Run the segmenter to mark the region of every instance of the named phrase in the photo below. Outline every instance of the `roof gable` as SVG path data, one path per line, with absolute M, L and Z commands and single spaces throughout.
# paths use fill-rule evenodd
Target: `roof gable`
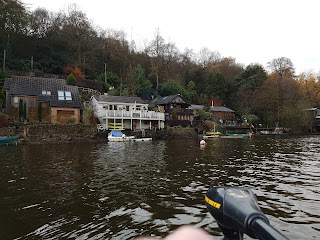
M 226 107 L 222 106 L 211 106 L 210 109 L 211 111 L 216 112 L 235 112 L 235 111 Z
M 150 102 L 150 105 L 164 105 L 172 103 L 177 103 L 188 104 L 181 96 L 180 94 L 176 94 L 174 95 L 173 95 L 157 98 Z

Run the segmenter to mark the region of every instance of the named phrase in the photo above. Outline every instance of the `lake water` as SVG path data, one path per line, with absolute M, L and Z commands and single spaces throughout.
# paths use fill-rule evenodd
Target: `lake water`
M 210 186 L 238 186 L 249 187 L 256 195 L 260 206 L 274 227 L 291 239 L 320 239 L 320 136 L 302 136 L 300 137 L 258 137 L 247 139 L 211 139 L 204 150 L 199 149 L 199 140 L 171 140 L 146 142 L 65 144 L 45 145 L 0 146 L 0 187 L 1 191 L 0 206 L 0 239 L 130 239 L 142 235 L 151 235 L 164 236 L 170 231 L 183 224 L 192 224 L 205 229 L 217 239 L 223 238 L 213 217 L 208 213 L 204 201 L 204 195 Z

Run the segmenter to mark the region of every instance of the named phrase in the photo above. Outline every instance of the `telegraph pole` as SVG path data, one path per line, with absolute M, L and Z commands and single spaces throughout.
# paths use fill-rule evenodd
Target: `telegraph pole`
M 3 61 L 3 70 L 2 68 L 3 72 L 5 72 L 5 67 L 6 55 L 6 51 L 4 48 Z
M 104 71 L 105 79 L 105 83 L 107 83 L 107 75 L 106 74 L 107 70 L 107 66 L 105 62 L 104 67 Z

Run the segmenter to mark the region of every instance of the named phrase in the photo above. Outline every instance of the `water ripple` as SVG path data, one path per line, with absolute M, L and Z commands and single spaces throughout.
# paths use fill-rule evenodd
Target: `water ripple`
M 204 203 L 204 195 L 210 186 L 238 186 L 249 187 L 256 194 L 260 207 L 270 220 L 271 224 L 291 239 L 317 239 L 320 234 L 320 151 L 319 136 L 300 137 L 236 139 L 211 139 L 204 150 L 199 149 L 199 143 L 195 140 L 174 140 L 137 143 L 133 142 L 123 143 L 85 144 L 22 146 L 0 149 L 0 153 L 7 161 L 1 161 L 0 176 L 0 186 L 3 192 L 0 204 L 7 207 L 1 209 L 0 213 L 6 221 L 2 227 L 0 235 L 1 239 L 130 239 L 137 236 L 146 235 L 164 236 L 170 231 L 183 224 L 192 224 L 205 229 L 218 239 L 222 239 L 222 235 L 215 221 L 208 212 Z

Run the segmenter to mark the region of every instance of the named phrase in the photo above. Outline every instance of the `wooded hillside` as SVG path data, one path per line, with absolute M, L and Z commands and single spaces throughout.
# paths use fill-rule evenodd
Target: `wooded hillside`
M 173 42 L 166 42 L 157 28 L 155 31 L 154 38 L 144 46 L 138 48 L 135 43 L 127 40 L 125 32 L 109 29 L 101 29 L 88 19 L 85 13 L 75 6 L 70 6 L 67 13 L 61 12 L 51 12 L 45 9 L 37 9 L 30 12 L 20 1 L 6 0 L 0 0 L 0 50 L 1 66 L 0 97 L 1 105 L 4 101 L 3 83 L 4 77 L 13 74 L 53 74 L 67 77 L 74 76 L 75 81 L 69 81 L 73 84 L 87 85 L 113 95 L 140 96 L 145 99 L 179 93 L 190 103 L 209 105 L 212 99 L 222 101 L 224 105 L 235 110 L 240 115 L 257 115 L 259 122 L 274 126 L 277 121 L 282 125 L 293 128 L 309 124 L 302 109 L 320 106 L 320 74 L 306 73 L 296 76 L 294 66 L 290 59 L 283 57 L 271 59 L 268 65 L 268 72 L 260 63 L 254 63 L 247 66 L 237 62 L 231 57 L 224 57 L 218 52 L 204 48 L 197 54 L 191 49 L 185 49 L 182 53 Z

